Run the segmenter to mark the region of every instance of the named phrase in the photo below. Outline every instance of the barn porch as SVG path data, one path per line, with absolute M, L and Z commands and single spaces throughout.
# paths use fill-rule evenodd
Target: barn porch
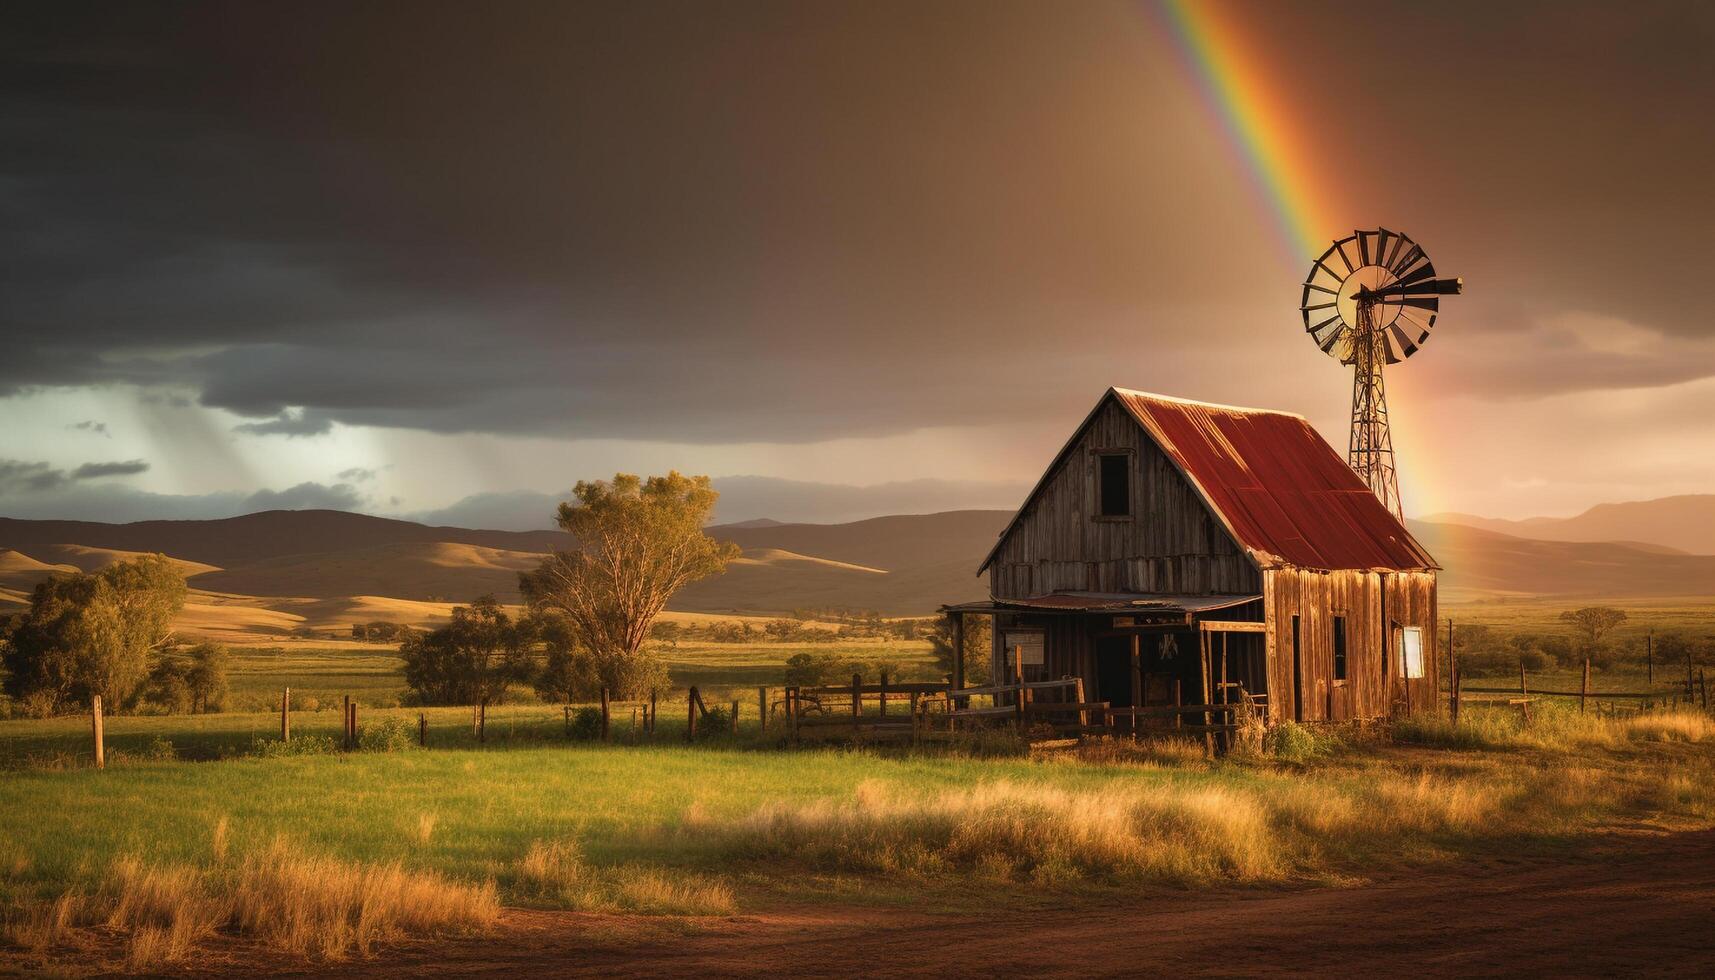
M 1043 682 L 1069 677 L 1080 679 L 1086 700 L 1106 703 L 1114 712 L 1186 704 L 1210 704 L 1241 700 L 1241 691 L 1266 705 L 1270 688 L 1262 596 L 1146 595 L 1131 593 L 1062 592 L 1028 598 L 979 601 L 941 607 L 950 620 L 955 656 L 953 686 L 963 688 L 967 673 L 963 660 L 965 616 L 988 616 L 992 623 L 991 665 L 993 678 Z

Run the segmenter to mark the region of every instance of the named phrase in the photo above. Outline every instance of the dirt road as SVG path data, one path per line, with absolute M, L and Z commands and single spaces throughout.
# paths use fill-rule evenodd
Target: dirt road
M 1151 892 L 1125 904 L 973 918 L 837 909 L 738 917 L 686 932 L 659 931 L 654 940 L 633 945 L 612 940 L 630 921 L 563 913 L 510 911 L 499 934 L 483 939 L 390 951 L 374 962 L 344 965 L 335 972 L 376 976 L 596 974 L 615 977 L 678 976 L 1018 975 L 1041 976 L 1333 974 L 1494 975 L 1708 975 L 1715 970 L 1715 831 L 1610 839 L 1592 854 L 1568 859 L 1529 859 L 1439 870 L 1348 888 Z

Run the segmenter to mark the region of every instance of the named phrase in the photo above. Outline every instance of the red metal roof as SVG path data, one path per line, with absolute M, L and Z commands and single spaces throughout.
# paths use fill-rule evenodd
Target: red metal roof
M 1291 565 L 1316 569 L 1425 570 L 1440 566 L 1302 416 L 1283 412 L 1216 405 L 1112 387 L 1086 420 L 1093 419 L 1107 398 L 1116 398 L 1169 456 L 1236 541 L 1261 568 Z M 1082 425 L 1018 512 L 1021 516 L 1082 431 Z M 1001 536 L 1002 542 L 1020 519 L 1017 515 Z M 985 569 L 999 551 L 999 543 L 982 565 Z
M 1289 413 L 1215 405 L 1116 388 L 1111 392 L 1150 433 L 1158 445 L 1173 459 L 1242 546 L 1263 566 L 1287 564 L 1312 568 L 1418 570 L 1438 567 L 1433 559 L 1304 417 Z

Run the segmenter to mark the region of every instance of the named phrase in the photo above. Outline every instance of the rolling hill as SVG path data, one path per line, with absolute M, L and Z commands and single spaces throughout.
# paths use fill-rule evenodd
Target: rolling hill
M 534 568 L 546 551 L 569 541 L 561 532 L 514 532 L 435 527 L 335 511 L 264 512 L 223 521 L 157 521 L 118 526 L 81 522 L 0 520 L 0 561 L 0 600 L 15 609 L 43 576 L 97 568 L 141 551 L 159 551 L 181 560 L 194 592 L 182 627 L 204 634 L 284 636 L 303 629 L 332 630 L 356 621 L 439 622 L 454 603 L 466 603 L 487 592 L 516 602 L 518 572 Z M 773 615 L 806 608 L 874 609 L 890 615 L 928 614 L 939 604 L 984 598 L 987 583 L 974 572 L 1011 514 L 1004 511 L 956 511 L 939 514 L 894 516 L 833 525 L 754 522 L 708 529 L 744 549 L 724 575 L 691 585 L 676 597 L 672 608 L 684 614 Z M 1413 531 L 1445 567 L 1441 581 L 1445 600 L 1500 595 L 1623 597 L 1715 594 L 1715 556 L 1691 555 L 1647 543 L 1545 541 L 1457 524 L 1412 521 Z
M 1601 504 L 1571 518 L 1536 517 L 1517 521 L 1456 513 L 1429 515 L 1424 522 L 1461 525 L 1535 540 L 1581 542 L 1635 542 L 1682 553 L 1715 555 L 1715 493 L 1666 497 L 1644 501 Z

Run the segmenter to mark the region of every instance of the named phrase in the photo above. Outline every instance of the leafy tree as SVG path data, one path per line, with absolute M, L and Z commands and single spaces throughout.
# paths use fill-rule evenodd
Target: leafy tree
M 531 673 L 532 624 L 513 622 L 492 595 L 482 597 L 468 607 L 454 607 L 449 625 L 429 632 L 409 631 L 400 647 L 406 682 L 425 704 L 473 704 L 501 701 L 509 683 L 527 680 Z
M 965 683 L 972 685 L 987 684 L 991 678 L 992 618 L 987 616 L 965 616 L 963 629 L 964 651 Z M 943 675 L 950 676 L 954 668 L 950 620 L 942 616 L 926 633 L 932 647 L 937 667 Z
M 158 554 L 114 564 L 96 573 L 55 576 L 37 585 L 29 608 L 16 623 L 6 650 L 9 692 L 19 697 L 32 696 L 57 710 L 99 694 L 116 709 L 132 704 L 148 674 L 150 655 L 171 641 L 170 622 L 183 607 L 186 591 L 183 576 L 170 560 Z
M 738 552 L 736 545 L 711 538 L 702 531 L 718 496 L 707 477 L 688 477 L 672 471 L 667 476 L 644 479 L 620 473 L 611 481 L 582 481 L 573 489 L 578 502 L 560 504 L 557 523 L 574 539 L 572 549 L 554 553 L 534 572 L 521 575 L 521 588 L 533 610 L 559 610 L 569 619 L 602 673 L 614 682 L 615 690 L 636 694 L 635 686 L 661 674 L 658 664 L 651 668 L 641 652 L 652 625 L 671 597 L 685 584 L 719 573 Z
M 1561 612 L 1559 619 L 1572 625 L 1587 642 L 1592 647 L 1599 643 L 1603 635 L 1627 620 L 1626 612 L 1616 608 L 1601 606 L 1594 606 Z

